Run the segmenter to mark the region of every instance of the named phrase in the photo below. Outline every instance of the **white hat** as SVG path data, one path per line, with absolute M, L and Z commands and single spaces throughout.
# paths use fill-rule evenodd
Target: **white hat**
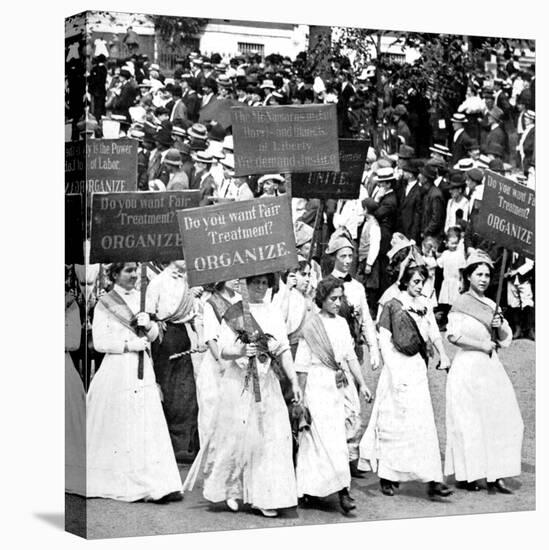
M 462 124 L 466 122 L 467 120 L 466 116 L 464 114 L 460 113 L 456 113 L 452 115 L 451 120 L 453 122 L 462 123 Z
M 234 150 L 234 146 L 233 137 L 232 135 L 226 135 L 223 141 L 223 148 L 225 149 Z
M 261 176 L 258 180 L 258 185 L 260 185 L 266 181 L 274 181 L 279 183 L 283 183 L 285 181 L 284 177 L 279 174 L 268 174 Z

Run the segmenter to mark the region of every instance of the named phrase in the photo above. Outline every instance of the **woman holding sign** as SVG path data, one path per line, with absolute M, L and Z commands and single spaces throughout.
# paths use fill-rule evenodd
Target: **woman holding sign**
M 92 380 L 87 397 L 87 496 L 108 498 L 129 502 L 144 500 L 162 503 L 181 499 L 181 482 L 150 357 L 150 343 L 158 337 L 159 331 L 157 324 L 151 320 L 148 314 L 140 311 L 140 295 L 135 289 L 137 278 L 137 263 L 113 263 L 109 275 L 115 287 L 100 299 L 96 307 L 92 327 L 95 350 L 106 354 L 100 369 Z M 138 378 L 139 353 L 143 353 L 143 378 Z
M 446 422 L 447 436 L 445 474 L 455 474 L 458 487 L 474 491 L 480 490 L 479 480 L 486 478 L 489 492 L 510 493 L 502 478 L 520 475 L 521 469 L 521 452 L 523 432 L 523 422 L 513 387 L 497 354 L 498 347 L 508 347 L 512 340 L 512 332 L 507 322 L 500 313 L 496 314 L 495 303 L 484 296 L 492 275 L 493 263 L 487 254 L 479 250 L 472 252 L 467 260 L 464 272 L 465 284 L 470 286 L 453 305 L 448 317 L 447 335 L 450 342 L 459 348 L 449 371 L 446 390 Z M 495 331 L 495 338 L 490 337 Z
M 279 361 L 291 384 L 294 400 L 300 402 L 301 394 L 293 365 L 284 321 L 279 311 L 263 301 L 268 288 L 274 285 L 274 275 L 255 275 L 246 279 L 247 288 L 241 290 L 249 293 L 249 306 L 244 302 L 235 303 L 224 314 L 220 329 L 218 345 L 220 356 L 226 360 L 226 370 L 220 381 L 219 401 L 209 440 L 202 448 L 184 485 L 191 489 L 198 471 L 204 463 L 204 497 L 211 502 L 226 502 L 229 509 L 235 512 L 239 510 L 240 502 L 251 505 L 266 517 L 276 517 L 279 509 L 297 506 L 296 484 L 292 455 L 292 438 L 288 413 L 279 382 L 273 368 L 273 360 Z M 246 320 L 250 321 L 253 330 L 245 330 Z

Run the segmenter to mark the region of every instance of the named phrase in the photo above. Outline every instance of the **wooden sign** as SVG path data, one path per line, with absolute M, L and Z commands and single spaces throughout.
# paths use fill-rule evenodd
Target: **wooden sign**
M 298 172 L 339 171 L 339 161 L 337 131 L 337 114 L 335 105 L 313 105 L 257 107 L 231 107 L 235 163 L 235 176 L 284 172 Z
M 369 142 L 365 140 L 339 139 L 339 150 L 340 172 L 322 172 L 300 173 L 294 174 L 292 178 L 292 196 L 305 198 L 334 199 L 355 199 L 359 197 L 361 183 L 368 150 Z
M 72 193 L 125 192 L 137 190 L 137 155 L 138 141 L 127 138 L 118 139 L 94 139 L 83 141 L 65 143 L 65 193 Z
M 84 264 L 84 240 L 83 207 L 82 194 L 67 194 L 65 197 L 65 264 Z
M 90 256 L 90 263 L 98 263 L 135 261 L 136 262 L 153 260 L 166 262 L 182 258 L 181 239 L 175 211 L 198 206 L 200 198 L 200 190 L 188 190 L 186 191 L 110 193 L 94 193 L 92 197 L 91 251 Z
M 297 266 L 297 256 L 289 200 L 287 196 L 263 198 L 191 209 L 177 212 L 187 270 L 189 285 L 194 286 L 284 270 Z
M 484 191 L 479 210 L 478 220 L 475 224 L 475 232 L 485 238 L 493 241 L 509 250 L 515 251 L 531 258 L 535 258 L 535 191 L 510 179 L 490 171 L 486 171 L 484 181 Z

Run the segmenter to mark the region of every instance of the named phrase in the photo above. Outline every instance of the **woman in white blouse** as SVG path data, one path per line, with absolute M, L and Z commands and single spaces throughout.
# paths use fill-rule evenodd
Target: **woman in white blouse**
M 135 289 L 137 278 L 137 263 L 116 263 L 111 265 L 109 275 L 114 284 L 114 289 L 102 297 L 96 306 L 93 323 L 93 340 L 96 350 L 106 354 L 100 369 L 92 380 L 87 397 L 87 496 L 108 498 L 130 502 L 142 500 L 162 503 L 181 499 L 181 480 L 174 454 L 149 353 L 150 345 L 158 336 L 158 327 L 145 312 L 140 312 L 140 295 Z M 142 379 L 138 375 L 139 353 L 143 353 L 143 368 Z

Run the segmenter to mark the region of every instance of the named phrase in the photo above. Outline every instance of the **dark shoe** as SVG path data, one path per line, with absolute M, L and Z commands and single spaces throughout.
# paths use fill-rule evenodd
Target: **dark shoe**
M 339 500 L 340 506 L 343 512 L 346 514 L 355 509 L 356 509 L 356 505 L 352 502 L 350 495 L 346 494 L 339 494 Z
M 355 478 L 364 478 L 366 473 L 358 469 L 357 464 L 358 466 L 358 459 L 349 462 L 351 476 Z
M 442 497 L 448 497 L 453 494 L 453 491 L 443 483 L 431 481 L 428 485 L 428 496 L 431 497 L 437 496 Z
M 394 494 L 393 483 L 389 480 L 383 479 L 383 477 L 380 481 L 381 492 L 385 495 L 388 496 L 394 496 Z
M 183 494 L 179 491 L 175 491 L 164 496 L 159 499 L 150 501 L 156 504 L 166 504 L 172 502 L 179 502 L 183 500 Z
M 476 492 L 481 490 L 481 488 L 479 484 L 475 481 L 471 482 L 461 481 L 457 481 L 455 486 L 458 489 L 466 490 Z
M 535 331 L 533 328 L 529 328 L 526 334 L 526 338 L 532 341 L 535 341 Z
M 303 497 L 303 504 L 307 506 L 319 506 L 322 502 L 320 498 L 312 495 L 304 494 Z
M 508 488 L 505 484 L 503 479 L 499 478 L 494 482 L 488 482 L 487 485 L 489 494 L 494 494 L 498 492 L 504 494 L 513 494 L 513 491 Z
M 521 339 L 523 336 L 522 327 L 519 325 L 517 325 L 513 333 L 513 340 Z

